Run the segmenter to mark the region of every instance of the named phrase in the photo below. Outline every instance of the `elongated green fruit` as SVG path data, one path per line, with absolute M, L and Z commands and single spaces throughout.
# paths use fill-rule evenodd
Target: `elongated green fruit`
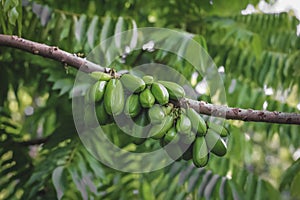
M 127 98 L 124 110 L 124 113 L 128 116 L 132 117 L 132 118 L 137 116 L 140 112 L 141 110 L 141 106 L 139 100 L 139 95 L 137 94 L 133 94 L 131 95 Z
M 90 99 L 90 91 L 92 87 L 93 86 L 89 87 L 86 91 L 84 98 L 84 102 L 85 104 L 89 104 L 92 103 L 92 99 Z
M 148 113 L 151 124 L 157 124 L 161 123 L 164 118 L 166 115 L 161 106 L 157 104 L 154 104 L 148 111 Z
M 134 137 L 133 142 L 134 144 L 139 145 L 145 142 L 146 141 L 146 137 L 148 133 L 149 129 L 149 127 L 146 128 L 146 127 L 149 123 L 148 117 L 147 115 L 147 111 L 145 110 L 143 110 L 134 120 L 135 123 L 132 128 L 132 136 Z
M 124 94 L 123 87 L 119 79 L 111 79 L 108 83 L 106 87 L 104 98 L 104 104 L 106 112 L 110 115 L 119 115 L 123 110 L 125 102 L 124 98 Z
M 218 133 L 220 133 L 218 134 L 222 137 L 227 137 L 229 134 L 229 132 L 225 127 L 218 124 L 212 122 L 208 122 L 208 127 Z
M 113 78 L 112 77 L 111 75 L 107 73 L 101 72 L 95 71 L 97 72 L 94 72 L 90 73 L 90 76 L 96 80 L 99 81 L 108 81 Z
M 205 138 L 207 145 L 208 149 L 213 153 L 218 156 L 224 156 L 226 154 L 227 150 L 227 146 L 223 139 L 221 138 L 219 134 L 214 131 L 210 129 L 209 129 L 206 134 Z
M 153 106 L 155 102 L 155 98 L 151 92 L 150 89 L 147 88 L 139 94 L 141 106 L 145 108 L 149 108 Z
M 154 80 L 153 76 L 147 75 L 146 76 L 142 76 L 144 77 L 142 78 L 146 85 L 151 86 L 154 81 Z
M 191 108 L 187 108 L 186 112 L 188 117 L 190 120 L 192 124 L 192 129 L 200 136 L 206 135 L 205 134 L 207 130 L 207 127 L 205 122 L 203 118 L 193 109 Z
M 149 136 L 154 139 L 159 139 L 163 137 L 172 126 L 173 124 L 173 120 L 174 120 L 173 116 L 167 115 L 169 116 L 167 116 L 162 120 L 161 124 L 154 125 L 150 130 L 149 132 Z
M 146 86 L 145 82 L 140 78 L 134 75 L 130 74 L 124 74 L 120 79 L 125 88 L 132 92 L 138 93 L 144 90 Z
M 109 118 L 110 118 L 110 117 L 105 110 L 104 103 L 104 101 L 102 101 L 96 105 L 95 110 L 96 108 L 96 113 L 97 119 L 100 125 L 103 125 L 107 123 Z
M 192 131 L 191 130 L 188 134 L 182 135 L 181 136 L 180 141 L 185 144 L 191 144 L 195 141 L 196 137 L 196 134 Z
M 93 128 L 97 126 L 97 122 L 95 117 L 94 115 L 94 111 L 92 106 L 91 105 L 87 105 L 84 110 L 84 121 L 86 125 L 87 126 L 91 128 Z
M 169 93 L 169 95 L 170 99 L 177 100 L 184 97 L 185 96 L 185 92 L 183 88 L 179 85 L 177 83 L 166 81 L 159 81 L 157 82 L 161 84 L 166 88 Z
M 105 90 L 107 83 L 106 81 L 98 81 L 90 88 L 89 93 L 89 98 L 95 102 L 101 101 L 104 95 Z
M 197 137 L 193 145 L 193 153 L 192 158 L 193 156 L 193 162 L 196 167 L 203 167 L 207 165 L 209 158 L 209 154 L 206 142 L 204 137 Z
M 164 137 L 164 141 L 167 143 L 172 142 L 172 143 L 176 143 L 178 142 L 180 138 L 178 133 L 177 132 L 175 127 L 171 127 L 173 128 L 170 128 L 167 132 Z
M 189 134 L 191 131 L 192 125 L 190 119 L 184 114 L 180 114 L 180 116 L 178 120 L 177 118 L 176 127 L 177 132 L 181 133 L 182 134 Z
M 158 83 L 153 83 L 151 87 L 151 91 L 153 95 L 159 104 L 164 105 L 168 103 L 169 101 L 169 94 L 167 90 L 162 84 Z

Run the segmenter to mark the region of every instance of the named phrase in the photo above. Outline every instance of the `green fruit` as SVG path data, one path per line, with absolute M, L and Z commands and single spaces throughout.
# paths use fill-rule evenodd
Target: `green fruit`
M 147 134 L 149 130 L 149 127 L 146 127 L 149 123 L 147 111 L 143 110 L 134 120 L 135 123 L 132 128 L 132 136 L 134 137 L 133 142 L 134 144 L 139 145 L 146 141 Z
M 185 135 L 181 135 L 180 141 L 185 144 L 191 144 L 195 141 L 196 137 L 196 134 L 195 133 L 191 131 L 190 133 L 189 131 L 189 133 Z
M 227 150 L 227 146 L 223 139 L 221 138 L 219 134 L 214 131 L 210 129 L 209 129 L 206 134 L 205 138 L 207 145 L 208 149 L 213 153 L 218 156 L 224 156 L 226 154 Z
M 164 105 L 168 103 L 169 99 L 169 94 L 167 90 L 162 84 L 158 83 L 153 83 L 151 87 L 151 91 L 153 95 L 159 104 Z
M 90 97 L 90 90 L 92 89 L 92 85 L 91 87 L 89 87 L 86 91 L 84 98 L 84 102 L 85 104 L 89 104 L 93 102 L 91 98 Z
M 224 127 L 218 124 L 212 122 L 208 122 L 208 128 L 212 129 L 213 130 L 218 133 L 220 133 L 218 134 L 222 137 L 227 137 L 229 135 L 229 131 Z
M 145 82 L 140 78 L 136 76 L 129 74 L 124 74 L 120 79 L 122 83 L 129 91 L 133 92 L 138 93 L 144 90 L 146 86 Z
M 192 126 L 191 123 L 190 119 L 184 114 L 180 114 L 179 120 L 178 118 L 176 124 L 176 128 L 177 132 L 178 132 L 182 134 L 189 134 L 191 131 Z
M 99 81 L 108 81 L 113 78 L 112 77 L 110 74 L 102 72 L 97 71 L 95 72 L 90 73 L 90 76 L 96 80 Z
M 177 100 L 184 97 L 185 96 L 185 92 L 183 88 L 179 85 L 177 83 L 166 81 L 159 81 L 157 82 L 161 84 L 166 88 L 169 93 L 169 95 L 170 99 Z
M 172 111 L 172 110 L 174 107 L 175 106 L 171 103 L 170 103 L 166 104 L 166 105 L 162 107 L 166 115 L 169 115 Z
M 169 116 L 167 116 L 162 120 L 161 124 L 154 125 L 150 130 L 149 133 L 150 137 L 154 139 L 159 139 L 163 137 L 172 126 L 173 124 L 173 120 L 174 120 L 173 116 L 167 115 Z
M 187 108 L 186 112 L 188 117 L 189 117 L 190 121 L 191 121 L 193 130 L 200 136 L 206 135 L 205 134 L 207 130 L 207 127 L 205 122 L 203 118 L 193 109 L 191 108 Z
M 194 165 L 197 167 L 203 167 L 207 165 L 209 158 L 209 154 L 205 139 L 204 137 L 197 137 L 193 145 L 193 154 L 192 156 Z
M 119 79 L 111 79 L 108 83 L 106 87 L 104 98 L 104 104 L 106 112 L 110 115 L 118 115 L 123 111 L 124 105 L 124 94 L 123 87 Z
M 150 89 L 146 88 L 148 89 L 146 89 L 139 94 L 141 106 L 145 108 L 149 108 L 153 106 L 155 101 L 155 98 L 151 92 Z
M 150 86 L 150 84 L 151 86 L 154 80 L 154 78 L 152 76 L 148 75 L 144 76 L 142 77 L 144 78 L 142 78 L 146 85 Z
M 94 114 L 93 106 L 91 105 L 87 105 L 84 110 L 84 121 L 87 127 L 94 128 L 97 126 L 97 122 L 95 117 Z
M 90 88 L 89 92 L 89 96 L 90 100 L 93 100 L 95 102 L 101 101 L 104 95 L 105 90 L 107 83 L 106 81 L 98 81 Z
M 157 124 L 161 123 L 165 116 L 166 116 L 161 106 L 157 104 L 155 104 L 149 109 L 148 113 L 150 121 L 153 124 Z
M 98 105 L 97 103 L 95 110 L 96 108 L 96 113 L 97 119 L 100 125 L 102 125 L 106 124 L 109 120 L 110 117 L 105 110 L 104 102 L 102 100 Z
M 178 142 L 180 138 L 178 133 L 177 132 L 175 127 L 171 127 L 173 128 L 170 128 L 167 132 L 164 137 L 164 141 L 167 143 L 172 142 L 172 143 L 176 143 Z
M 124 110 L 124 112 L 127 116 L 132 117 L 132 118 L 137 116 L 140 112 L 141 110 L 141 106 L 139 100 L 139 95 L 137 94 L 133 94 L 131 95 L 127 98 Z

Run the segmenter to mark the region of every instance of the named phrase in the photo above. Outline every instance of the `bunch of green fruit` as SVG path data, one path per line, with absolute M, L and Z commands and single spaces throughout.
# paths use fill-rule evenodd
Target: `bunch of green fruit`
M 153 77 L 148 75 L 141 78 L 131 74 L 124 74 L 120 77 L 115 77 L 109 74 L 98 72 L 94 72 L 90 75 L 96 79 L 96 83 L 89 88 L 85 98 L 86 109 L 84 115 L 84 119 L 87 126 L 92 126 L 96 124 L 93 120 L 93 112 L 91 112 L 91 102 L 95 103 L 96 117 L 100 125 L 102 125 L 114 122 L 113 116 L 117 116 L 123 114 L 129 119 L 134 121 L 131 131 L 134 138 L 133 142 L 138 145 L 142 144 L 148 138 L 160 141 L 161 146 L 165 148 L 170 157 L 176 159 L 192 160 L 195 166 L 202 167 L 208 163 L 210 151 L 218 156 L 225 156 L 227 148 L 223 138 L 228 136 L 228 129 L 214 123 L 208 123 L 192 108 L 182 108 L 174 105 L 170 100 L 175 102 L 185 97 L 185 92 L 183 88 L 176 83 L 167 81 L 155 81 Z
M 206 123 L 202 117 L 192 108 L 174 108 L 169 112 L 165 112 L 165 108 L 158 105 L 155 105 L 149 109 L 149 117 L 152 124 L 153 125 L 148 133 L 151 138 L 160 140 L 161 146 L 165 147 L 168 154 L 173 158 L 177 160 L 183 159 L 188 161 L 192 159 L 195 166 L 202 167 L 208 163 L 210 152 L 218 156 L 224 156 L 227 151 L 227 147 L 223 138 L 227 137 L 229 133 L 227 129 L 215 123 Z M 158 121 L 157 116 L 162 116 Z M 159 115 L 154 114 L 159 112 Z

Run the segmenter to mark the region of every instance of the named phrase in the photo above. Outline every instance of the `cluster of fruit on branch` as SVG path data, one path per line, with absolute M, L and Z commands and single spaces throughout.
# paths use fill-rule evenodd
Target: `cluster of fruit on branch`
M 140 145 L 148 139 L 159 140 L 161 146 L 165 148 L 170 157 L 176 159 L 192 160 L 196 167 L 204 167 L 208 162 L 210 153 L 220 156 L 224 156 L 227 151 L 227 146 L 224 139 L 229 135 L 228 130 L 221 125 L 204 120 L 194 109 L 188 106 L 184 108 L 173 103 L 185 97 L 185 91 L 181 86 L 176 83 L 168 81 L 156 80 L 151 76 L 147 75 L 141 78 L 132 74 L 124 74 L 121 76 L 115 76 L 113 72 L 110 74 L 99 72 L 93 72 L 90 74 L 96 81 L 88 90 L 85 97 L 86 108 L 84 115 L 84 120 L 87 126 L 91 126 L 93 115 L 90 108 L 91 102 L 95 107 L 98 124 L 103 125 L 115 122 L 116 118 L 121 115 L 134 122 L 130 128 L 133 141 L 136 145 Z

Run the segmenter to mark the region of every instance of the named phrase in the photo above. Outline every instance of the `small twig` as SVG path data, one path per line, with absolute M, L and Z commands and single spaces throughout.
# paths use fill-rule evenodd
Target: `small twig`
M 44 137 L 46 138 L 39 138 L 26 141 L 20 142 L 21 145 L 26 146 L 39 145 L 45 143 L 49 140 L 49 137 Z
M 59 49 L 58 47 L 50 46 L 43 44 L 24 39 L 17 36 L 13 36 L 0 34 L 0 45 L 2 46 L 6 46 L 16 48 L 37 55 L 52 59 L 76 68 L 80 70 L 86 72 L 90 72 L 97 71 L 106 72 L 110 70 L 87 60 L 67 52 Z

